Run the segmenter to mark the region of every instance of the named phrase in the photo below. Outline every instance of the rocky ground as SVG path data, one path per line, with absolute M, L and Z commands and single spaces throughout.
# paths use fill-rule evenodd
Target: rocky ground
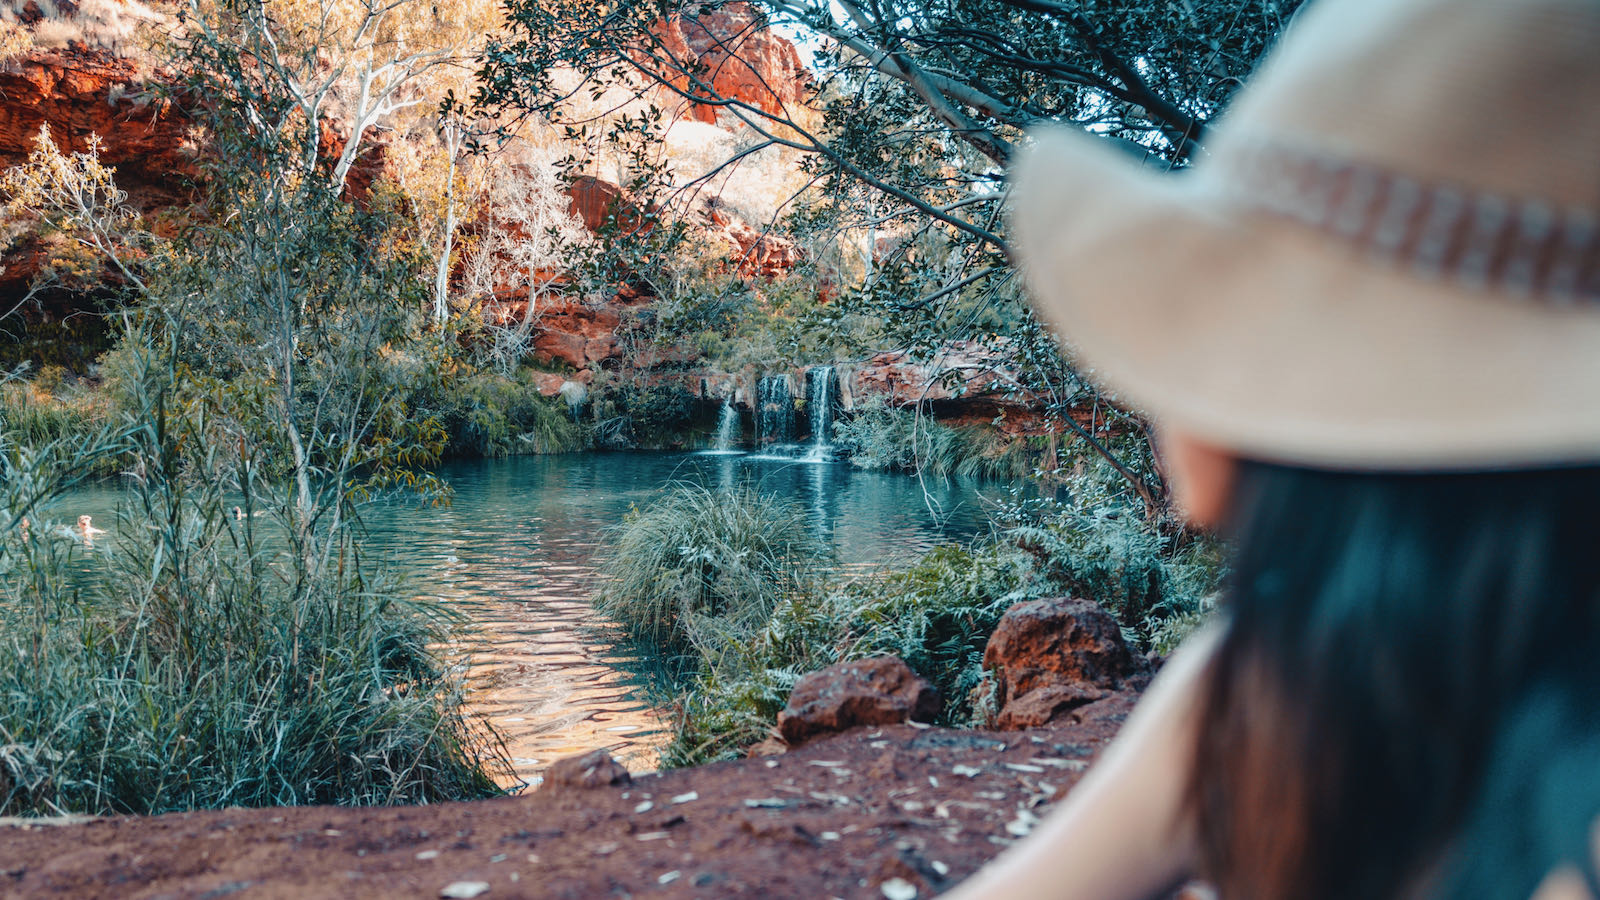
M 633 777 L 602 751 L 557 762 L 534 794 L 490 801 L 379 809 L 313 808 L 241 810 L 58 822 L 12 820 L 0 826 L 0 897 L 146 898 L 457 897 L 825 897 L 909 900 L 946 891 L 1020 837 L 1072 786 L 1125 719 L 1149 676 L 1150 664 L 1129 653 L 1111 616 L 1088 601 L 1059 598 L 1017 604 L 1000 622 L 984 657 L 997 681 L 999 731 L 956 731 L 915 724 L 939 711 L 937 692 L 897 658 L 884 656 L 844 663 L 801 678 L 778 722 L 778 736 L 755 749 L 770 756 Z
M 1021 732 L 972 732 L 910 726 L 863 727 L 777 756 L 628 778 L 599 758 L 557 774 L 530 796 L 432 806 L 376 809 L 316 808 L 231 810 L 47 825 L 13 820 L 0 831 L 0 897 L 144 898 L 463 897 L 927 897 L 948 889 L 1021 836 L 1076 780 L 1122 718 L 1108 710 L 1105 717 Z

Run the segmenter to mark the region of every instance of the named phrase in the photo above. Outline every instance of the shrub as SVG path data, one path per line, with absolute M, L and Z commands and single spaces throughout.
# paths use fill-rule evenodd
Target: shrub
M 619 449 L 663 449 L 682 442 L 684 436 L 694 425 L 695 396 L 681 387 L 664 382 L 642 383 L 610 377 L 596 382 L 590 396 L 598 442 L 603 446 Z
M 1 467 L 0 525 L 0 814 L 147 814 L 201 807 L 422 802 L 488 796 L 499 792 L 490 774 L 506 771 L 490 732 L 466 719 L 460 682 L 436 654 L 454 621 L 429 601 L 408 601 L 403 585 L 358 564 L 348 535 L 337 542 L 343 563 L 301 579 L 285 523 L 275 516 L 234 518 L 225 511 L 233 499 L 203 485 L 177 486 L 156 478 L 137 483 L 111 542 L 92 552 L 80 547 L 35 508 L 32 527 L 20 528 L 21 509 L 49 490 L 27 456 L 8 455 Z
M 1034 456 L 1024 439 L 1009 440 L 993 429 L 980 426 L 947 426 L 909 409 L 891 406 L 875 397 L 859 405 L 852 416 L 835 424 L 834 446 L 858 468 L 925 473 L 937 476 L 1021 478 L 1033 472 Z
M 665 765 L 689 765 L 729 757 L 766 735 L 796 681 L 803 674 L 837 662 L 884 653 L 897 655 L 939 688 L 945 698 L 943 724 L 966 727 L 984 721 L 982 651 L 1003 613 L 1018 601 L 1066 594 L 1094 599 L 1116 614 L 1136 649 L 1154 648 L 1165 652 L 1201 621 L 1219 573 L 1216 548 L 1198 541 L 1179 551 L 1147 531 L 1141 520 L 1106 510 L 1048 508 L 967 548 L 947 546 L 934 549 L 904 571 L 886 573 L 790 597 L 775 605 L 766 626 L 738 645 L 737 651 L 716 657 L 679 702 L 675 735 L 662 757 Z
M 609 555 L 601 569 L 604 580 L 595 598 L 601 611 L 622 625 L 635 638 L 666 653 L 688 658 L 690 668 L 722 658 L 766 625 L 778 603 L 804 595 L 827 552 L 814 533 L 803 509 L 795 503 L 745 487 L 720 491 L 693 484 L 677 484 L 643 510 L 633 510 L 612 533 Z
M 485 371 L 442 379 L 432 392 L 413 399 L 413 405 L 420 413 L 435 417 L 449 438 L 445 454 L 460 457 L 501 457 L 513 455 L 573 452 L 587 447 L 591 439 L 587 428 L 575 420 L 567 402 L 559 397 L 548 398 L 539 394 L 526 371 L 513 378 Z

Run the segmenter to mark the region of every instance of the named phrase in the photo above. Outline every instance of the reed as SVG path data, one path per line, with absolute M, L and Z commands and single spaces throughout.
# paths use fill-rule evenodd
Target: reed
M 301 578 L 272 517 L 238 520 L 226 514 L 218 495 L 163 493 L 137 497 L 111 530 L 119 539 L 90 551 L 64 536 L 65 529 L 36 517 L 26 531 L 2 512 L 0 536 L 0 814 L 154 813 L 203 807 L 426 802 L 497 794 L 492 775 L 504 765 L 491 735 L 465 718 L 461 685 L 436 652 L 456 623 L 431 603 L 408 599 L 403 584 L 356 563 L 353 542 L 343 541 L 347 561 L 308 581 Z

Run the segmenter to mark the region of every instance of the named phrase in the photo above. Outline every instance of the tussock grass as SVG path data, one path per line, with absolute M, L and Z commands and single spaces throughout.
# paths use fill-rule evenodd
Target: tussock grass
M 86 551 L 45 522 L 5 530 L 0 541 L 0 814 L 155 813 L 200 807 L 425 802 L 497 794 L 490 773 L 503 763 L 486 735 L 464 719 L 460 684 L 433 651 L 453 623 L 432 605 L 405 600 L 402 586 L 350 564 L 323 581 L 297 583 L 272 545 L 270 520 L 237 522 L 202 504 L 182 503 L 167 522 L 123 515 L 115 531 L 127 536 L 83 559 Z M 182 538 L 189 548 L 174 554 L 167 538 Z
M 644 509 L 633 510 L 611 534 L 611 549 L 602 569 L 604 580 L 595 600 L 601 611 L 621 624 L 634 638 L 668 655 L 687 657 L 692 665 L 722 658 L 768 622 L 776 605 L 809 592 L 820 566 L 828 563 L 830 551 L 815 535 L 801 506 L 745 486 L 728 492 L 680 482 Z
M 38 447 L 61 441 L 79 440 L 101 427 L 110 415 L 110 404 L 104 396 L 92 391 L 65 389 L 58 378 L 53 378 L 49 369 L 33 380 L 15 378 L 0 381 L 0 429 L 11 442 L 25 446 Z

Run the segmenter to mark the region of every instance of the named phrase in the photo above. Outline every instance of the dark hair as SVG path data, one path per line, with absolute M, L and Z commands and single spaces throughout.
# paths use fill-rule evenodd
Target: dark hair
M 1228 900 L 1388 900 L 1399 897 L 1528 898 L 1548 872 L 1569 861 L 1591 872 L 1590 826 L 1600 809 L 1600 468 L 1462 474 L 1385 474 L 1321 471 L 1250 462 L 1241 466 L 1229 530 L 1235 551 L 1227 594 L 1229 624 L 1207 676 L 1190 798 L 1198 822 L 1204 866 Z

